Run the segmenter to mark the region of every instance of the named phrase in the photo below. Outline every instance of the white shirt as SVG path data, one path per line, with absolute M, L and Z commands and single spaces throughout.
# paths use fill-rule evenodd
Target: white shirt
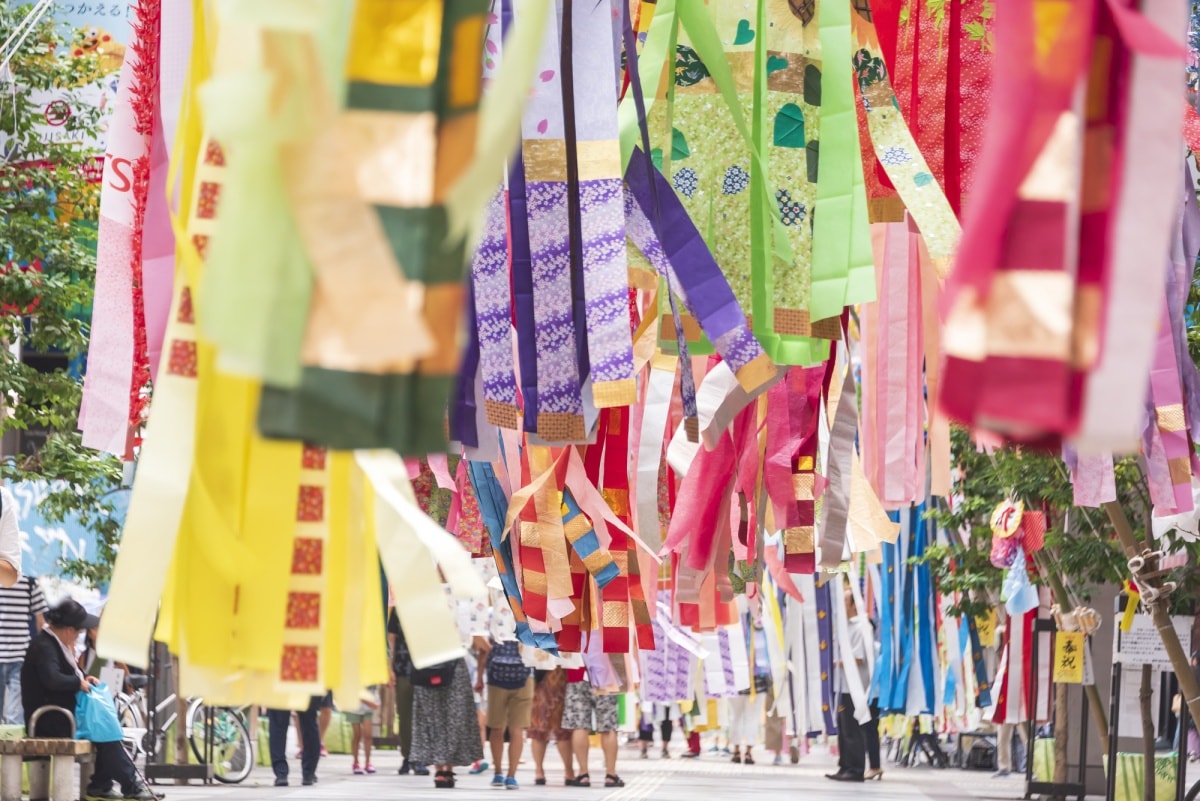
M 870 670 L 867 660 L 867 635 L 871 630 L 870 621 L 865 617 L 860 615 L 848 620 L 849 639 L 852 656 L 848 658 L 843 657 L 844 662 L 853 661 L 857 667 L 864 690 L 868 688 L 871 681 Z
M 0 559 L 9 563 L 20 574 L 22 564 L 21 558 L 20 535 L 17 518 L 17 502 L 6 486 L 0 486 L 0 504 L 2 508 L 0 512 Z

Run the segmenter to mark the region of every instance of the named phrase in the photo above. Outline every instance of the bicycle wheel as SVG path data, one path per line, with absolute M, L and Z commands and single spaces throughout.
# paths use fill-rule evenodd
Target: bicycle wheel
M 142 753 L 142 740 L 146 731 L 145 725 L 140 707 L 133 698 L 122 693 L 117 696 L 115 704 L 118 720 L 123 732 L 122 744 L 131 759 L 136 762 Z
M 1200 782 L 1196 782 L 1190 789 L 1185 797 L 1185 801 L 1195 801 L 1200 795 Z
M 193 705 L 189 710 L 189 740 L 193 754 L 203 765 L 207 745 L 211 745 L 213 756 L 213 777 L 223 783 L 239 783 L 248 777 L 253 767 L 253 750 L 247 725 L 237 710 L 227 707 L 210 708 L 201 703 Z M 207 723 L 209 710 L 212 716 L 211 728 Z

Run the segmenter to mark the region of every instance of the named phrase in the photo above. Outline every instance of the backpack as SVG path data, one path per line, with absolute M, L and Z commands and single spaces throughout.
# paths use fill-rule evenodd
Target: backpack
M 411 668 L 408 674 L 411 685 L 435 689 L 442 689 L 450 686 L 455 676 L 457 668 L 462 659 L 456 659 L 450 661 L 437 664 L 422 669 Z
M 521 657 L 519 641 L 509 641 L 494 644 L 489 656 L 487 668 L 487 675 L 489 684 L 501 689 L 516 690 L 524 687 L 530 675 L 530 668 L 525 665 Z

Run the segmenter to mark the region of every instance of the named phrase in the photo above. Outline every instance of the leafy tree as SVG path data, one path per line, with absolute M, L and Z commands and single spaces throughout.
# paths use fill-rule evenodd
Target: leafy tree
M 94 143 L 102 113 L 88 88 L 100 71 L 95 55 L 71 56 L 65 48 L 67 28 L 44 17 L 9 63 L 16 91 L 5 91 L 0 108 L 0 215 L 0 436 L 12 431 L 47 432 L 44 444 L 0 461 L 0 477 L 14 481 L 43 479 L 53 482 L 51 494 L 39 505 L 44 517 L 57 523 L 72 515 L 97 534 L 101 552 L 96 563 L 75 562 L 64 566 L 67 572 L 91 584 L 106 584 L 121 526 L 113 517 L 111 493 L 120 486 L 122 470 L 118 459 L 83 448 L 77 426 L 83 382 L 75 365 L 83 365 L 96 270 L 95 237 L 100 192 L 91 180 L 99 171 Z M 14 8 L 0 5 L 0 40 L 6 40 L 27 15 L 31 7 Z M 30 355 L 51 355 L 49 359 L 29 359 Z

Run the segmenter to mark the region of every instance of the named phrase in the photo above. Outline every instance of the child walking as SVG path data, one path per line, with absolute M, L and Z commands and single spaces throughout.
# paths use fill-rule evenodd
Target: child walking
M 352 728 L 352 747 L 353 763 L 352 770 L 355 775 L 374 774 L 376 771 L 371 762 L 371 753 L 373 738 L 373 712 L 379 708 L 381 703 L 376 686 L 368 689 L 371 698 L 363 700 L 358 710 L 353 713 L 346 713 L 345 717 Z M 361 743 L 364 753 L 364 761 L 360 764 L 358 757 Z

